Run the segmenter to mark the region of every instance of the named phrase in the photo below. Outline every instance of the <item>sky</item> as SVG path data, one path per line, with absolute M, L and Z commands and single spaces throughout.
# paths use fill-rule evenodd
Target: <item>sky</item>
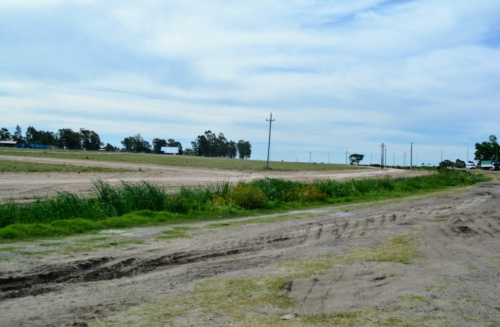
M 17 124 L 25 131 L 30 125 L 39 130 L 58 132 L 60 128 L 87 129 L 98 133 L 102 141 L 120 147 L 124 138 L 139 134 L 151 144 L 154 138 L 178 140 L 188 149 L 192 141 L 208 130 L 234 141 L 242 139 L 252 144 L 252 159 L 266 160 L 271 126 L 270 161 L 345 163 L 349 154 L 365 154 L 361 164 L 381 163 L 381 143 L 385 144 L 387 164 L 409 165 L 411 156 L 414 165 L 436 165 L 442 160 L 473 160 L 475 142 L 487 141 L 490 135 L 500 136 L 500 1 L 496 0 L 234 0 L 179 1 L 167 0 L 0 0 L 0 125 L 13 133 Z

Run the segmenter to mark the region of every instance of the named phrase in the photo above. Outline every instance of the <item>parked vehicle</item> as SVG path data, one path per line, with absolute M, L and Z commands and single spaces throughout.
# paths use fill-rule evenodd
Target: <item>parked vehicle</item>
M 466 169 L 476 169 L 476 164 L 474 162 L 470 161 L 466 163 Z
M 480 161 L 480 168 L 483 170 L 500 170 L 500 162 L 493 161 L 489 160 L 483 160 L 485 161 Z

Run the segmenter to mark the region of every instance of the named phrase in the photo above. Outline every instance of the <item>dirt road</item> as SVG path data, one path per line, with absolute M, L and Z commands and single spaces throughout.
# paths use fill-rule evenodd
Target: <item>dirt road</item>
M 111 168 L 123 168 L 132 170 L 128 172 L 105 173 L 0 173 L 0 201 L 31 201 L 37 198 L 51 196 L 60 191 L 67 191 L 81 195 L 85 195 L 92 191 L 93 181 L 100 179 L 112 185 L 120 184 L 122 181 L 131 182 L 151 181 L 171 191 L 175 191 L 181 186 L 189 186 L 206 185 L 211 183 L 247 181 L 266 177 L 279 178 L 296 181 L 311 181 L 317 179 L 333 179 L 366 178 L 382 176 L 412 176 L 423 172 L 395 169 L 383 169 L 372 168 L 337 171 L 304 171 L 299 173 L 295 172 L 275 171 L 238 171 L 173 167 L 158 165 L 147 165 L 81 160 L 11 156 L 1 155 L 0 160 L 6 160 L 61 164 L 80 166 L 95 166 Z
M 496 326 L 500 324 L 500 182 L 489 182 L 445 195 L 360 206 L 331 207 L 272 216 L 177 226 L 104 231 L 100 234 L 56 240 L 0 245 L 0 326 L 178 326 L 380 326 Z M 273 289 L 266 285 L 274 278 L 281 278 L 287 286 L 273 298 Z M 179 238 L 165 238 L 171 232 L 179 232 Z M 292 303 L 288 306 L 278 305 L 284 301 Z

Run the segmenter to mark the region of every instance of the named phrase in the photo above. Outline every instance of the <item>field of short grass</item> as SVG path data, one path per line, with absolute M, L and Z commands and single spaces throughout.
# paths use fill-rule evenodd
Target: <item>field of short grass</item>
M 20 149 L 0 148 L 0 160 L 2 155 L 19 156 L 25 156 L 43 158 L 78 159 L 79 160 L 100 161 L 124 163 L 149 164 L 182 167 L 189 167 L 215 169 L 257 171 L 266 169 L 266 162 L 258 160 L 249 160 L 218 158 L 212 158 L 188 156 L 170 156 L 154 154 L 145 154 L 113 152 L 77 151 L 60 151 Z M 324 171 L 354 169 L 363 168 L 362 166 L 356 166 L 336 164 L 314 163 L 282 162 L 273 161 L 269 163 L 269 168 L 273 170 L 284 171 L 294 171 L 305 170 Z

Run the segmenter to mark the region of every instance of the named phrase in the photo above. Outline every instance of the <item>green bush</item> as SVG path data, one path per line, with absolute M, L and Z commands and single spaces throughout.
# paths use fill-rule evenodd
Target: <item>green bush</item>
M 251 182 L 251 184 L 262 191 L 268 199 L 269 201 L 280 202 L 287 202 L 287 194 L 289 193 L 290 189 L 294 188 L 298 185 L 303 185 L 300 183 L 279 179 L 267 178 L 256 180 Z
M 229 201 L 235 203 L 241 207 L 245 209 L 252 209 L 263 208 L 267 206 L 269 200 L 266 196 L 262 190 L 251 184 L 243 183 L 238 183 L 235 187 L 231 189 L 228 195 Z
M 311 184 L 306 185 L 299 185 L 289 190 L 286 197 L 288 201 L 310 202 L 315 201 L 324 201 L 328 196 L 326 193 L 322 192 L 319 188 Z

